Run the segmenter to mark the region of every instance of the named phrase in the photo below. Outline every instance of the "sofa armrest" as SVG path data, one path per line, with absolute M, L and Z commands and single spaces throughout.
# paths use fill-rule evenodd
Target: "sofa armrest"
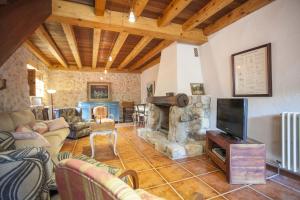
M 49 154 L 45 149 L 41 148 L 26 148 L 10 151 L 0 152 L 0 189 L 0 199 L 47 199 L 48 195 L 49 188 L 48 186 L 51 181 L 53 166 Z

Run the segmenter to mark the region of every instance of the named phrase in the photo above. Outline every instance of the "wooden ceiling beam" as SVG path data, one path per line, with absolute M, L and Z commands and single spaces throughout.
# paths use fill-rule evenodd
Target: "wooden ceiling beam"
M 135 0 L 133 1 L 133 5 L 132 8 L 133 6 L 133 11 L 135 15 L 135 17 L 139 17 L 142 13 L 148 2 L 148 0 Z
M 160 63 L 160 61 L 161 57 L 159 57 L 155 59 L 144 66 L 138 70 L 138 71 L 142 72 L 154 66 L 155 65 Z
M 122 62 L 118 68 L 118 69 L 122 69 L 124 68 L 137 56 L 144 48 L 153 38 L 154 37 L 146 36 L 142 38 L 134 48 L 127 56 Z
M 215 22 L 204 29 L 204 33 L 207 35 L 210 35 L 233 23 L 238 20 L 255 11 L 270 3 L 274 1 L 275 0 L 250 0 L 235 9 L 226 15 L 222 17 Z
M 147 62 L 149 60 L 155 56 L 172 43 L 174 42 L 166 40 L 165 40 L 160 43 L 154 48 L 145 55 L 138 61 L 130 67 L 129 68 L 130 71 L 136 70 L 137 69 Z
M 93 31 L 93 45 L 92 62 L 92 67 L 94 70 L 97 66 L 98 56 L 99 52 L 99 48 L 101 36 L 101 29 L 95 28 Z
M 217 12 L 221 10 L 227 6 L 231 3 L 235 1 L 233 0 L 212 0 L 208 3 L 201 9 L 186 21 L 182 26 L 183 31 L 189 31 L 196 27 L 197 26 L 202 23 L 210 17 L 217 13 Z
M 82 65 L 78 48 L 74 31 L 71 25 L 62 23 L 63 24 L 61 24 L 67 40 L 72 53 L 76 63 L 78 67 L 78 68 L 82 68 Z
M 182 10 L 192 2 L 192 0 L 173 0 L 167 7 L 163 12 L 162 16 L 158 19 L 157 23 L 159 27 L 165 26 L 169 24 Z
M 127 32 L 133 34 L 145 36 L 146 35 L 161 39 L 177 41 L 194 44 L 202 44 L 207 42 L 207 37 L 203 33 L 202 29 L 195 29 L 191 31 L 182 31 L 182 25 L 172 23 L 168 26 L 164 27 L 157 27 L 157 20 L 143 17 L 139 17 L 139 19 L 135 23 L 131 23 L 126 19 L 120 20 L 124 18 L 124 13 L 112 11 L 109 13 L 105 12 L 104 16 L 95 16 L 93 9 L 93 7 L 71 2 L 59 0 L 52 0 L 52 14 L 47 20 L 52 21 L 85 27 L 94 28 L 99 28 L 105 30 L 119 32 Z
M 49 67 L 53 66 L 52 65 L 46 56 L 30 41 L 28 39 L 26 42 L 25 40 L 24 46 L 31 52 L 46 65 Z
M 107 0 L 95 0 L 95 15 L 99 16 L 103 16 L 105 11 L 106 1 Z
M 105 68 L 108 69 L 109 69 L 117 56 L 121 48 L 126 40 L 126 39 L 128 35 L 129 34 L 125 32 L 121 32 L 118 36 L 118 37 L 111 52 L 110 51 L 110 55 L 112 59 L 110 62 L 108 59 L 108 61 Z
M 35 32 L 36 34 L 39 38 L 42 41 L 46 44 L 49 50 L 53 55 L 59 62 L 62 65 L 66 68 L 68 67 L 66 60 L 65 60 L 57 46 L 52 38 L 46 30 L 42 24 Z
M 53 65 L 53 66 L 48 69 L 51 70 L 59 70 L 68 71 L 85 72 L 104 72 L 105 68 L 103 67 L 92 68 L 91 66 L 83 66 L 82 68 L 78 69 L 77 66 L 73 65 L 70 65 L 69 68 L 64 68 L 63 66 L 59 65 Z M 138 70 L 130 71 L 127 69 L 125 69 L 119 70 L 115 68 L 111 68 L 109 71 L 109 73 L 140 73 L 140 71 Z

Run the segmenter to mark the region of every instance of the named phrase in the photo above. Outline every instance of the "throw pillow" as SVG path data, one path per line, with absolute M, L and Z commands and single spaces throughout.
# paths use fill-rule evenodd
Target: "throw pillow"
M 13 137 L 17 140 L 30 139 L 34 139 L 38 137 L 38 135 L 34 132 L 12 132 Z
M 42 122 L 35 122 L 31 124 L 31 128 L 34 129 L 32 130 L 41 134 L 42 134 L 48 131 L 49 129 L 48 130 L 48 125 L 46 123 Z
M 69 126 L 69 125 L 62 116 L 61 118 L 60 116 L 60 118 L 48 121 L 47 122 L 47 126 L 48 124 L 49 131 L 53 131 L 64 128 L 68 128 Z
M 29 125 L 21 125 L 17 127 L 15 131 L 16 132 L 21 132 L 19 133 L 24 132 L 33 132 L 33 131 Z
M 30 135 L 27 133 L 12 133 L 16 140 L 16 145 L 17 149 L 21 148 L 32 147 L 51 147 L 51 146 L 47 139 L 42 135 L 36 132 L 31 132 L 31 136 L 35 138 L 30 138 L 18 139 L 16 138 L 21 138 L 20 134 L 21 135 Z

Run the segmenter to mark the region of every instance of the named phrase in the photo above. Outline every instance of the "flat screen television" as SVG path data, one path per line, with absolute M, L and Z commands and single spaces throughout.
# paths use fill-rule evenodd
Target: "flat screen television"
M 223 131 L 227 134 L 235 138 L 245 141 L 247 140 L 247 130 L 248 108 L 248 99 L 244 98 L 238 98 L 224 99 L 221 98 L 217 99 L 217 128 Z

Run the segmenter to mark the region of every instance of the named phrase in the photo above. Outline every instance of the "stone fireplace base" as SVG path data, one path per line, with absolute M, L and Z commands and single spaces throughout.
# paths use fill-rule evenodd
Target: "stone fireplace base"
M 205 135 L 206 131 L 209 127 L 210 105 L 210 97 L 206 96 L 192 96 L 188 98 L 190 99 L 189 104 L 185 107 L 170 106 L 169 117 L 169 130 L 167 133 L 164 131 L 160 131 L 161 123 L 161 118 L 166 116 L 160 116 L 162 113 L 159 107 L 153 104 L 148 104 L 149 110 L 148 118 L 147 123 L 145 128 L 138 129 L 138 136 L 142 138 L 148 142 L 154 145 L 156 150 L 167 155 L 171 159 L 178 159 L 200 155 L 204 152 L 205 139 Z
M 176 142 L 170 142 L 166 136 L 166 134 L 159 131 L 152 131 L 151 129 L 145 128 L 141 128 L 139 129 L 138 130 L 138 136 L 144 139 L 148 142 L 154 145 L 156 150 L 164 154 L 170 158 L 171 159 L 178 159 L 200 155 L 204 152 L 204 150 L 205 140 L 193 141 L 189 141 L 183 144 L 180 144 Z

